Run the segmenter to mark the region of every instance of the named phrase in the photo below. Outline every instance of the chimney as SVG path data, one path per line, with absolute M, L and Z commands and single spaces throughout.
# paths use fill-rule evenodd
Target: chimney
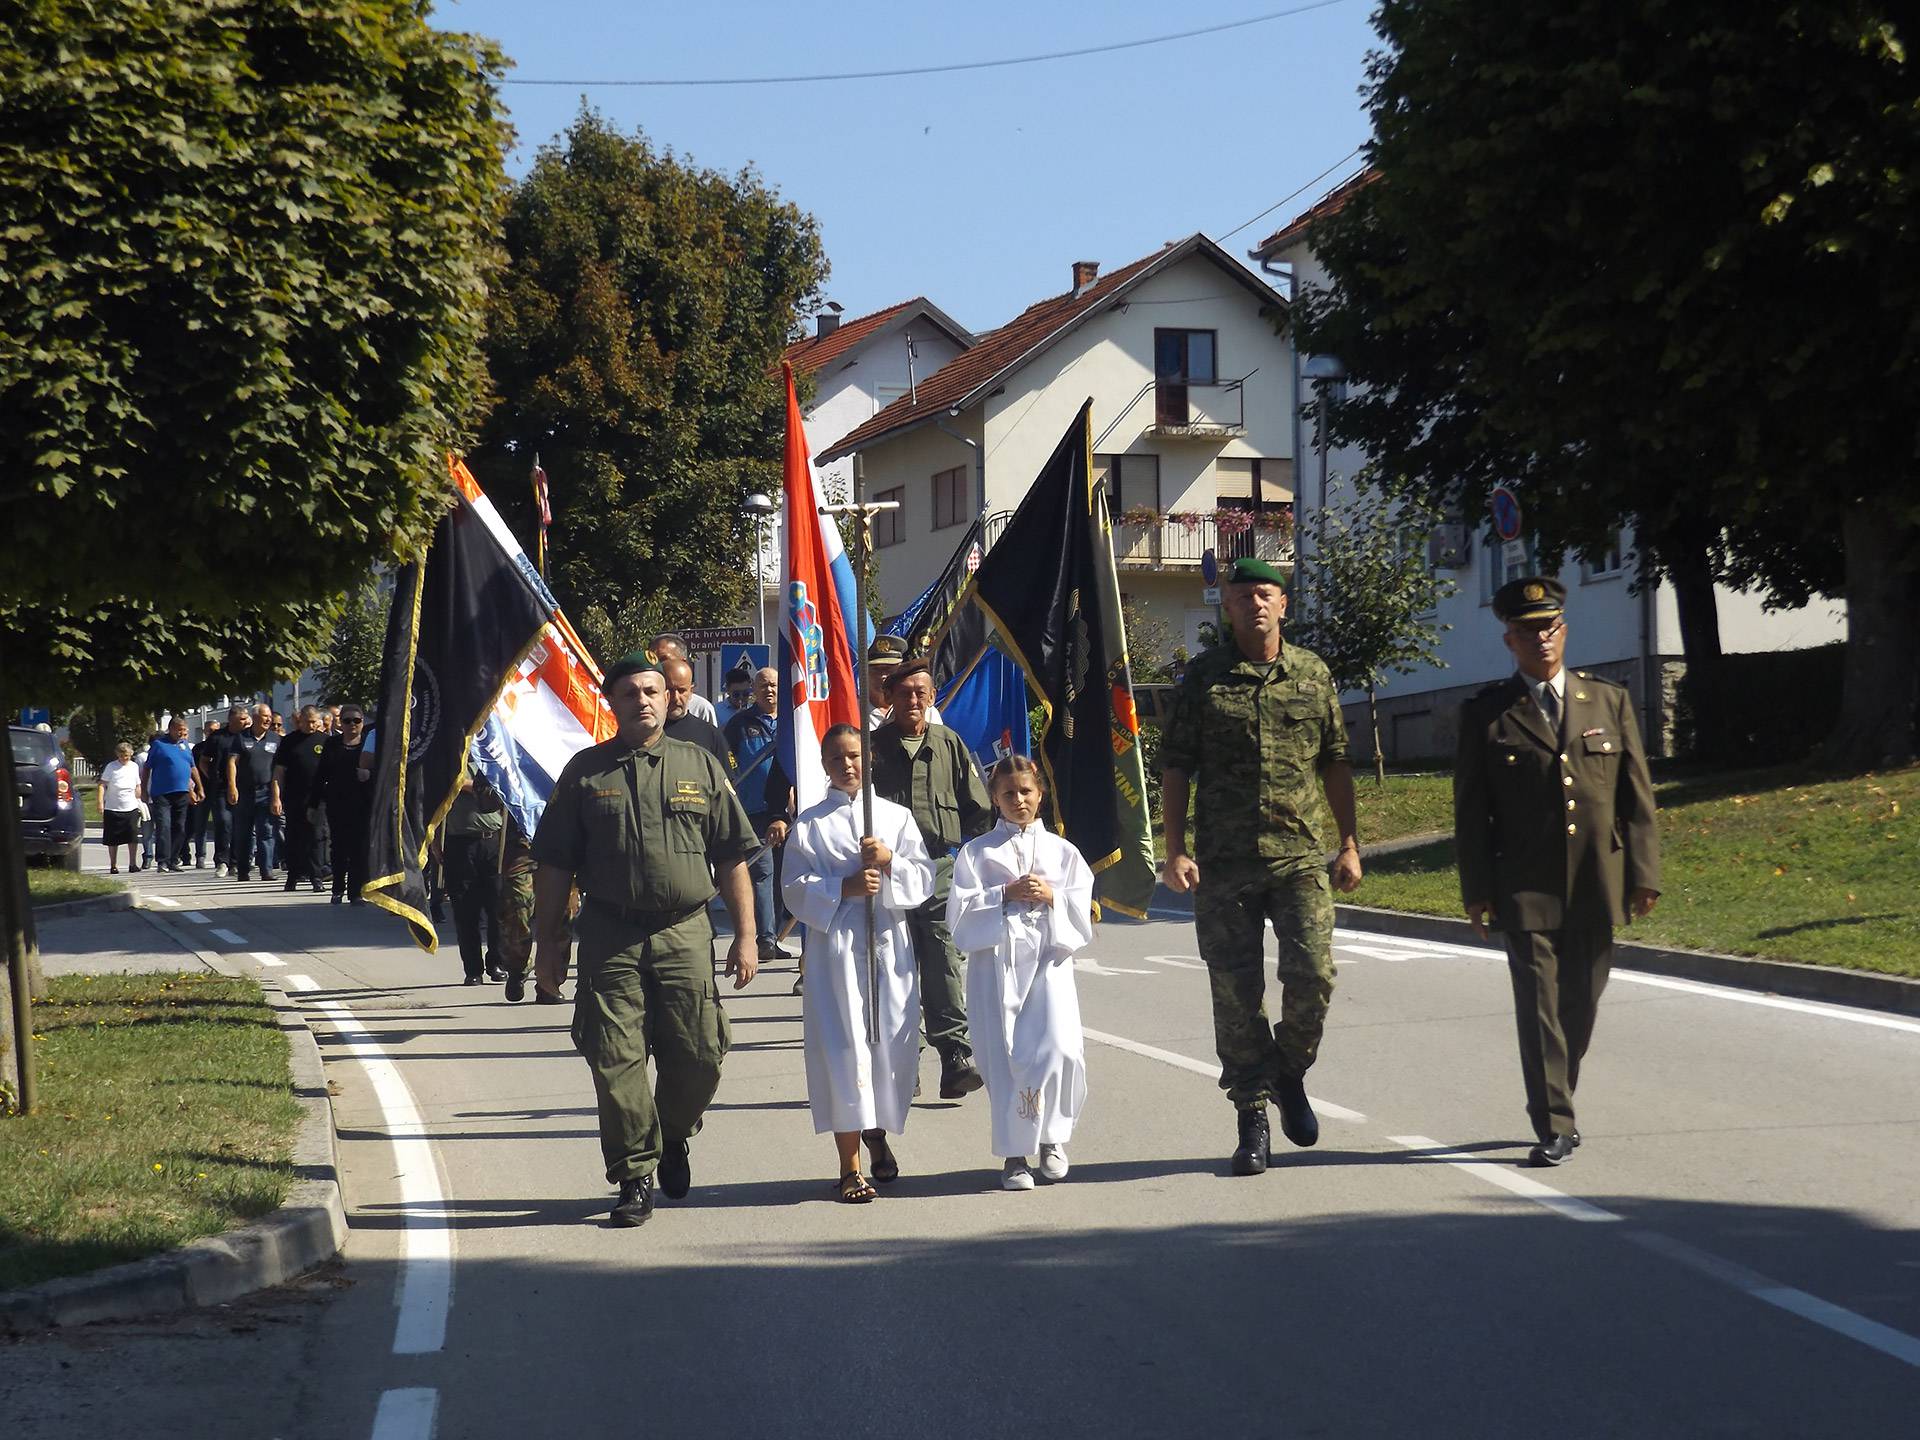
M 1075 261 L 1072 266 L 1073 293 L 1077 295 L 1083 292 L 1096 281 L 1099 271 L 1099 261 Z
M 841 316 L 835 311 L 823 310 L 816 315 L 816 338 L 821 338 L 831 334 L 839 327 Z

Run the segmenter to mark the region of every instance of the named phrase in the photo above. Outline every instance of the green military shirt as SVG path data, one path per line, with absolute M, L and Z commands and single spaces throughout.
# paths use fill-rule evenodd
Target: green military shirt
M 577 753 L 562 770 L 531 845 L 535 862 L 567 870 L 590 898 L 635 910 L 676 911 L 702 905 L 714 895 L 710 863 L 741 858 L 759 843 L 719 763 L 701 747 L 663 737 L 650 746 L 632 747 L 616 738 Z
M 1247 660 L 1231 643 L 1209 649 L 1191 662 L 1163 735 L 1159 756 L 1164 769 L 1184 771 L 1195 783 L 1196 861 L 1247 859 L 1320 855 L 1328 848 L 1314 822 L 1323 811 L 1318 794 L 1321 771 L 1348 758 L 1348 746 L 1336 687 L 1324 662 L 1309 650 L 1283 642 L 1278 658 L 1269 665 Z
M 458 791 L 443 823 L 443 832 L 448 837 L 498 837 L 502 827 L 502 802 L 490 788 L 484 790 L 477 788 Z
M 938 859 L 994 826 L 994 813 L 979 771 L 962 737 L 944 725 L 930 724 L 920 745 L 911 753 L 898 726 L 889 722 L 872 735 L 873 784 L 877 795 L 911 810 L 931 857 Z

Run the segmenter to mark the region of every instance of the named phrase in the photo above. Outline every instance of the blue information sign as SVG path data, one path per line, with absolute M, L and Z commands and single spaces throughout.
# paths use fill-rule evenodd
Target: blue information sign
M 1213 548 L 1209 547 L 1203 553 L 1201 560 L 1201 572 L 1204 585 L 1211 588 L 1218 584 L 1218 567 L 1216 554 Z
M 722 679 L 733 671 L 743 660 L 756 671 L 771 665 L 770 646 L 754 644 L 724 644 L 719 649 L 719 662 Z

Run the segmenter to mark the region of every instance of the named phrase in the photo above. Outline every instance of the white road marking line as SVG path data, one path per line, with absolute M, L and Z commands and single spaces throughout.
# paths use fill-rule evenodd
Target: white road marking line
M 1920 1369 L 1920 1339 L 1793 1287 L 1783 1286 L 1768 1277 L 1656 1232 L 1637 1230 L 1624 1232 L 1634 1243 L 1728 1285 L 1774 1307 L 1782 1310 Z
M 371 1440 L 428 1440 L 433 1431 L 437 1407 L 437 1390 L 430 1388 L 406 1388 L 385 1391 L 381 1395 L 371 1434 Z
M 290 974 L 285 979 L 286 988 L 300 992 L 309 992 L 316 991 L 320 988 L 317 982 L 303 974 Z
M 1196 956 L 1150 954 L 1143 957 L 1146 961 L 1188 969 L 1205 971 L 1206 967 Z
M 1440 1162 L 1536 1203 L 1568 1219 L 1587 1222 L 1619 1222 L 1623 1217 L 1582 1200 L 1567 1196 L 1509 1167 L 1474 1160 L 1469 1153 L 1448 1150 L 1429 1136 L 1388 1136 L 1392 1142 L 1412 1150 L 1434 1152 L 1418 1157 L 1423 1160 Z
M 1830 1004 L 1789 999 L 1767 994 L 1751 993 L 1724 987 L 1615 969 L 1612 977 L 1617 980 L 1743 1003 L 1912 1033 L 1920 1034 L 1920 1022 Z
M 158 895 L 150 895 L 145 897 L 148 903 L 166 908 L 178 908 L 178 902 L 170 897 Z
M 252 952 L 252 958 L 263 966 L 271 968 L 284 968 L 285 962 L 267 952 Z
M 1127 975 L 1152 975 L 1156 971 L 1117 967 L 1109 967 L 1093 957 L 1081 956 L 1074 958 L 1073 965 L 1076 972 L 1100 976 Z
M 1083 1027 L 1083 1034 L 1087 1038 L 1136 1055 L 1171 1065 L 1217 1082 L 1221 1074 L 1218 1064 L 1202 1062 L 1183 1055 L 1122 1037 Z M 1310 1097 L 1312 1104 L 1320 1115 L 1333 1119 L 1364 1124 L 1366 1115 L 1317 1097 Z
M 1504 960 L 1504 949 L 1496 943 L 1483 946 L 1466 945 L 1397 936 L 1385 933 L 1339 927 L 1333 932 L 1336 945 L 1359 943 L 1393 946 L 1417 952 L 1424 951 L 1472 958 Z
M 184 912 L 183 919 L 198 925 L 208 925 L 212 923 L 207 916 L 198 912 Z
M 1338 952 L 1382 960 L 1392 963 L 1403 963 L 1407 961 L 1422 958 L 1419 951 L 1392 948 L 1374 945 L 1362 945 L 1349 942 L 1336 941 L 1334 947 Z
M 432 1148 L 410 1090 L 381 1047 L 340 1001 L 317 1001 L 316 1006 L 326 1014 L 344 1043 L 343 1048 L 359 1060 L 374 1090 L 392 1142 L 400 1187 L 400 1207 L 405 1211 L 404 1252 L 393 1353 L 404 1355 L 437 1353 L 444 1349 L 452 1278 L 452 1233 L 445 1220 L 445 1201 Z
M 246 944 L 245 938 L 229 930 L 217 927 L 210 931 L 212 935 L 226 943 L 237 946 L 242 946 Z

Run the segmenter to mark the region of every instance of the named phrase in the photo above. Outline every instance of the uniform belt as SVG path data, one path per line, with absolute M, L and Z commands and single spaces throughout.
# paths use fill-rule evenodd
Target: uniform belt
M 625 906 L 588 895 L 583 898 L 583 904 L 630 924 L 664 928 L 706 910 L 707 901 L 686 906 L 667 909 L 645 909 Z

